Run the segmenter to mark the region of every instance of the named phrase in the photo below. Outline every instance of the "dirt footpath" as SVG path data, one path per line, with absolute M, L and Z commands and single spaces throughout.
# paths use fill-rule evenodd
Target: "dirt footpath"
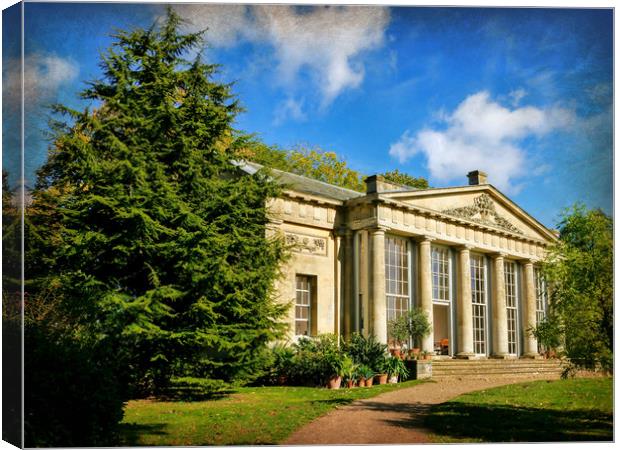
M 426 431 L 423 427 L 424 415 L 432 405 L 444 402 L 465 393 L 508 384 L 544 379 L 540 376 L 534 377 L 519 377 L 456 378 L 431 381 L 409 388 L 386 393 L 369 399 L 359 400 L 351 404 L 332 411 L 293 433 L 283 444 L 287 445 L 310 444 L 404 444 L 429 442 Z M 557 375 L 549 378 L 557 379 Z

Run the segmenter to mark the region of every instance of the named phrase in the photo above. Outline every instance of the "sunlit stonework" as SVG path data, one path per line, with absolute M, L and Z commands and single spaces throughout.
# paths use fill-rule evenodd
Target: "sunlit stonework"
M 284 186 L 284 195 L 270 202 L 270 233 L 281 236 L 291 249 L 291 256 L 284 266 L 276 287 L 279 301 L 295 305 L 289 311 L 289 340 L 297 340 L 300 336 L 333 333 L 347 336 L 356 331 L 366 335 L 374 334 L 381 342 L 389 343 L 387 321 L 414 307 L 424 309 L 434 330 L 422 343 L 422 349 L 433 354 L 435 358 L 504 358 L 535 357 L 538 352 L 537 343 L 526 330 L 542 319 L 546 312 L 546 290 L 537 265 L 545 256 L 546 248 L 556 240 L 555 235 L 486 181 L 486 174 L 477 170 L 469 173 L 469 184 L 465 186 L 419 190 L 391 183 L 379 176 L 367 177 L 365 193 L 352 191 L 289 173 L 272 171 L 274 178 Z M 259 166 L 247 163 L 242 169 L 253 174 Z

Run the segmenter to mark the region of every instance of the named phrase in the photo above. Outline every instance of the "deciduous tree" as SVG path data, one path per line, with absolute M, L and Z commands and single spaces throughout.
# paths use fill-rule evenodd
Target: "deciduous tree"
M 575 364 L 584 367 L 592 367 L 599 362 L 609 368 L 612 362 L 613 336 L 613 220 L 599 209 L 589 210 L 582 205 L 577 205 L 564 212 L 559 224 L 560 236 L 559 242 L 551 251 L 544 266 L 544 273 L 550 288 L 550 320 L 558 322 L 563 333 L 565 351 Z

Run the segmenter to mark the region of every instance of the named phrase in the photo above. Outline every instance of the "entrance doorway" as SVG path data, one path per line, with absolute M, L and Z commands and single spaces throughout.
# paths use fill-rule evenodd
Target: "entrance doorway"
M 440 355 L 451 355 L 451 335 L 450 304 L 439 304 L 435 303 L 433 306 L 433 333 L 435 354 Z

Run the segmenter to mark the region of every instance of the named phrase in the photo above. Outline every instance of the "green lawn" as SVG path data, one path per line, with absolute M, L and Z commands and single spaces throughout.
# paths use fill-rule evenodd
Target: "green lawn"
M 413 386 L 421 381 L 409 381 L 403 383 L 360 388 L 333 390 L 302 387 L 268 387 L 240 388 L 232 394 L 216 400 L 189 402 L 166 402 L 147 400 L 136 400 L 128 402 L 123 423 L 123 445 L 157 445 L 180 446 L 185 445 L 278 444 L 295 430 L 332 409 L 358 399 L 371 397 L 381 393 Z
M 540 381 L 510 385 L 463 395 L 449 402 L 438 405 L 431 409 L 431 413 L 426 419 L 426 425 L 432 432 L 432 439 L 436 442 L 538 442 L 561 441 L 609 441 L 613 439 L 613 382 L 611 378 L 590 378 L 549 381 Z

